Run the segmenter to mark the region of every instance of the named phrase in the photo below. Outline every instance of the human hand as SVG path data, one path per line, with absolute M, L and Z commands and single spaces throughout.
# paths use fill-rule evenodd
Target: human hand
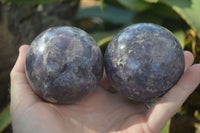
M 45 102 L 40 99 L 32 90 L 27 81 L 25 73 L 25 58 L 27 50 L 29 46 L 25 45 L 19 48 L 19 56 L 15 65 L 11 72 L 11 114 L 13 130 L 14 133 L 56 133 L 54 132 L 63 133 L 124 133 L 122 132 L 131 133 L 157 133 L 161 131 L 167 121 L 173 116 L 189 95 L 193 92 L 200 82 L 200 64 L 191 65 L 193 61 L 193 55 L 189 52 L 185 52 L 185 72 L 181 78 L 175 86 L 163 96 L 149 109 L 142 103 L 136 103 L 128 101 L 117 94 L 112 94 L 105 90 L 111 88 L 106 77 L 104 77 L 95 91 L 90 95 L 78 102 L 72 105 L 58 105 Z

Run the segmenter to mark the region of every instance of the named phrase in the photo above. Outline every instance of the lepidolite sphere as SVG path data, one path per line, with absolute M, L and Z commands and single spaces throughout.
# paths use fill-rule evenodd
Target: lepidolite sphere
M 45 31 L 36 37 L 31 44 L 26 56 L 26 65 L 25 63 L 26 71 L 26 75 L 29 82 L 33 90 L 43 99 L 49 102 L 61 104 L 68 104 L 73 103 L 78 101 L 87 95 L 94 90 L 97 84 L 100 80 L 102 76 L 103 72 L 103 58 L 100 49 L 94 40 L 84 31 L 74 27 L 62 26 L 64 27 L 57 27 L 51 28 Z
M 145 102 L 150 101 L 164 94 L 177 83 L 184 71 L 185 63 L 184 58 L 184 54 L 181 46 L 177 40 L 172 34 L 172 33 L 163 27 L 154 24 L 146 23 L 141 23 L 133 25 L 126 28 L 116 35 L 113 39 L 109 44 L 106 51 L 105 56 L 105 66 L 107 75 L 112 85 L 118 92 L 132 100 Z

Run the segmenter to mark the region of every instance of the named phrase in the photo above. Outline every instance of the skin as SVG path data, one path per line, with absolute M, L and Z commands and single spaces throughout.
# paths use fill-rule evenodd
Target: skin
M 12 124 L 14 133 L 53 133 L 57 132 L 62 133 L 129 133 L 159 133 L 167 122 L 177 111 L 191 93 L 193 92 L 200 82 L 200 64 L 191 65 L 194 59 L 190 52 L 185 51 L 185 59 L 186 65 L 184 73 L 176 85 L 162 97 L 149 109 L 142 103 L 133 103 L 122 98 L 116 94 L 112 94 L 105 90 L 111 88 L 107 79 L 104 75 L 104 77 L 97 88 L 94 92 L 77 103 L 72 105 L 57 105 L 49 103 L 43 101 L 33 92 L 28 83 L 25 74 L 24 66 L 26 53 L 29 46 L 27 45 L 22 45 L 19 50 L 19 56 L 14 67 L 11 72 L 11 112 Z

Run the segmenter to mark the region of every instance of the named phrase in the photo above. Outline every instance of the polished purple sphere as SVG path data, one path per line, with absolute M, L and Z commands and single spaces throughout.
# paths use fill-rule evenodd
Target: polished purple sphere
M 103 59 L 102 54 L 100 49 L 92 37 L 82 30 L 72 27 L 62 26 L 64 27 L 57 27 L 51 28 L 45 31 L 36 37 L 31 44 L 26 56 L 26 62 L 25 66 L 26 74 L 28 81 L 35 93 L 45 100 L 52 103 L 65 104 L 70 104 L 78 101 L 87 95 L 95 89 L 102 76 L 103 72 Z
M 177 40 L 172 34 L 172 33 L 163 27 L 154 24 L 144 23 L 132 25 L 123 30 L 115 36 L 108 46 L 105 55 L 105 67 L 107 75 L 112 85 L 119 93 L 128 98 L 135 101 L 141 101 L 143 102 L 150 101 L 164 94 L 171 88 L 175 85 L 183 73 L 185 65 L 184 57 L 184 53 L 181 46 Z

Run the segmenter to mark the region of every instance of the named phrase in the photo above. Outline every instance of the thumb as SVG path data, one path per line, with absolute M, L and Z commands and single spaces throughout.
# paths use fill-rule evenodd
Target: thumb
M 10 74 L 11 84 L 11 114 L 17 110 L 18 108 L 22 108 L 23 105 L 25 107 L 29 106 L 39 100 L 40 100 L 35 94 L 30 87 L 26 77 L 25 70 L 25 60 L 27 51 L 29 47 L 28 45 L 24 45 L 19 48 L 19 55 L 17 60 Z

